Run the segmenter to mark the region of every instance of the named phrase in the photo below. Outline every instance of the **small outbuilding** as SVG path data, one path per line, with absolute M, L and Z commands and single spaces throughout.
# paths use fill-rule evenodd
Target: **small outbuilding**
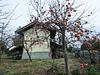
M 41 29 L 41 27 L 36 28 L 36 26 L 35 28 L 36 22 L 33 22 L 21 28 L 16 31 L 15 30 L 16 35 L 20 35 L 23 42 L 22 41 L 23 50 L 22 48 L 23 52 L 22 55 L 22 59 L 28 59 L 29 57 L 27 53 L 27 49 L 32 59 L 50 59 L 55 56 L 57 55 L 53 54 L 56 52 L 57 46 L 58 45 L 54 44 L 55 43 L 50 40 L 54 39 L 55 35 L 56 35 L 56 31 L 55 30 L 47 29 Z M 53 52 L 53 53 L 51 57 L 50 54 L 49 56 L 51 49 Z M 54 47 L 55 49 L 56 50 L 54 51 L 53 51 L 54 49 L 52 48 L 52 49 L 50 48 L 52 47 Z M 50 43 L 51 42 L 53 43 Z

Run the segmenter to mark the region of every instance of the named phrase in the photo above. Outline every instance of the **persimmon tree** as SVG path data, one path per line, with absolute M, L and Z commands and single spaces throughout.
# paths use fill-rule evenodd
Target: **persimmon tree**
M 79 10 L 79 8 L 83 5 L 82 3 L 78 5 L 77 5 L 75 0 L 62 0 L 64 1 L 56 0 L 48 0 L 50 1 L 46 0 L 47 1 L 43 0 L 30 0 L 30 7 L 32 7 L 32 12 L 34 13 L 31 13 L 30 18 L 31 16 L 30 22 L 34 22 L 35 20 L 35 25 L 32 27 L 35 28 L 35 33 L 36 31 L 37 38 L 39 38 L 38 33 L 39 28 L 41 30 L 45 30 L 46 34 L 47 33 L 52 30 L 52 31 L 56 31 L 57 36 L 60 37 L 62 37 L 62 42 L 64 54 L 65 65 L 66 71 L 66 75 L 70 75 L 70 73 L 68 61 L 68 54 L 66 44 L 66 42 L 68 46 L 68 44 L 72 44 L 76 42 L 76 41 L 80 41 L 85 40 L 87 47 L 88 45 L 89 50 L 92 45 L 87 40 L 91 39 L 91 35 L 90 37 L 91 32 L 90 30 L 85 28 L 84 26 L 89 24 L 89 22 L 91 22 L 86 19 L 87 18 L 91 17 L 95 11 L 94 9 L 93 11 L 89 13 L 85 13 L 89 10 L 86 8 L 82 9 L 82 11 Z M 33 42 L 38 42 L 38 44 L 47 39 L 48 39 L 48 36 L 45 36 L 44 40 L 39 39 L 37 40 L 31 41 L 30 47 L 35 43 Z M 60 40 L 58 37 L 58 42 Z M 98 38 L 94 38 L 97 40 L 97 39 L 99 40 Z M 26 41 L 25 43 L 27 43 Z

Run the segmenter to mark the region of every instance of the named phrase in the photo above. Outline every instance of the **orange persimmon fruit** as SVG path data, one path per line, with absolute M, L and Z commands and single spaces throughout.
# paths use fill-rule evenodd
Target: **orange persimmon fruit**
M 71 17 L 71 14 L 69 12 L 68 17 Z
M 42 9 L 44 8 L 42 7 L 41 7 Z
M 86 44 L 90 46 L 93 46 L 91 44 L 87 42 Z
M 76 10 L 73 10 L 73 12 L 76 12 Z
M 50 9 L 51 12 L 53 12 L 53 9 Z
M 92 51 L 96 53 L 97 51 L 96 50 Z
M 84 66 L 88 66 L 88 64 L 84 64 Z
M 47 29 L 46 32 L 49 32 Z
M 77 25 L 75 26 L 79 28 L 80 26 L 81 25 Z
M 66 26 L 65 24 L 64 28 L 68 27 Z
M 43 28 L 41 25 L 40 28 Z
M 50 23 L 51 23 L 51 21 L 47 22 Z

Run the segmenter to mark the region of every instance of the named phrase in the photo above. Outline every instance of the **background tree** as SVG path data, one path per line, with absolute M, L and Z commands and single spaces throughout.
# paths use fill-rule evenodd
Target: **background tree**
M 0 0 L 0 60 L 1 62 L 1 58 L 2 52 L 4 52 L 6 48 L 10 46 L 12 42 L 12 38 L 11 40 L 12 36 L 11 29 L 9 29 L 9 24 L 14 14 L 13 13 L 17 6 L 14 8 L 15 9 L 10 12 L 5 11 L 4 9 L 7 5 L 8 4 L 4 4 L 3 0 Z
M 93 57 L 94 54 L 99 52 L 99 45 L 100 39 L 98 38 L 100 38 L 96 32 L 95 36 L 93 35 L 92 34 L 92 38 L 87 41 L 90 43 L 91 43 L 91 47 L 88 47 L 87 42 L 85 40 L 81 46 L 81 49 L 89 52 L 91 61 L 92 63 L 96 63 L 97 62 L 93 59 L 94 55 Z

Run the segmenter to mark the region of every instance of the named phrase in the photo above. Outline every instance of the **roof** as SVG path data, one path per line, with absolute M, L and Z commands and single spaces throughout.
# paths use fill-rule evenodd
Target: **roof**
M 34 27 L 34 26 L 36 23 L 36 21 L 34 21 L 25 26 L 15 31 L 16 33 L 24 35 L 23 34 L 23 32 L 24 32 L 28 30 L 33 27 Z M 53 39 L 56 34 L 56 30 L 52 30 L 49 26 L 47 29 L 47 23 L 45 26 L 46 30 L 49 30 L 52 35 L 51 34 L 51 39 L 52 37 Z
M 16 47 L 17 46 L 12 46 L 9 50 L 9 51 L 15 49 Z
M 21 48 L 23 48 L 23 46 L 11 46 L 13 47 L 9 48 L 9 51 L 15 51 L 13 50 L 20 51 Z M 19 48 L 19 49 L 18 50 L 18 48 Z
M 16 33 L 23 34 L 21 33 L 33 27 L 36 23 L 35 21 L 33 22 L 32 22 L 25 26 L 15 31 Z

